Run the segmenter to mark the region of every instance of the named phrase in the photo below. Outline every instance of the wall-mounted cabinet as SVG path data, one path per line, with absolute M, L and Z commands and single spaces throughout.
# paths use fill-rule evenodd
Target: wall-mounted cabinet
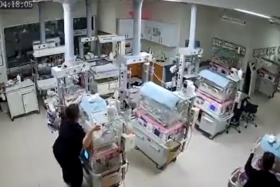
M 162 27 L 161 28 L 161 23 L 159 22 L 152 21 L 148 21 L 149 23 L 150 28 L 151 26 L 151 39 L 150 41 L 161 44 L 160 40 L 162 36 L 162 30 L 166 29 Z
M 163 45 L 165 45 L 171 47 L 177 47 L 179 44 L 179 27 L 176 25 L 175 24 L 159 23 L 159 27 L 161 32 L 161 35 L 159 39 L 159 43 Z
M 132 39 L 133 37 L 133 20 L 131 19 L 118 19 L 117 22 L 117 34 L 121 36 L 125 36 L 125 39 Z
M 143 39 L 150 41 L 152 41 L 152 28 L 151 21 L 145 20 L 143 20 L 142 20 L 142 23 L 144 22 L 144 24 L 143 24 L 142 25 L 144 36 L 143 34 Z
M 141 39 L 142 39 L 160 44 L 165 46 L 172 47 L 177 47 L 179 43 L 179 28 L 177 25 L 173 24 L 159 22 L 147 20 L 142 20 L 141 35 Z M 118 20 L 117 29 L 117 34 L 126 37 L 126 39 L 132 39 L 133 37 L 133 19 L 120 19 Z
M 141 25 L 141 39 L 145 39 L 145 32 L 147 21 L 146 20 L 142 20 Z

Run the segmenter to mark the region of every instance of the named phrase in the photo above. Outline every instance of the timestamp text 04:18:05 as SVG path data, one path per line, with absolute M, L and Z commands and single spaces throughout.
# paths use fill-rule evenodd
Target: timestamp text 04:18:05
M 33 1 L 31 0 L 0 0 L 0 9 L 32 9 L 33 7 Z

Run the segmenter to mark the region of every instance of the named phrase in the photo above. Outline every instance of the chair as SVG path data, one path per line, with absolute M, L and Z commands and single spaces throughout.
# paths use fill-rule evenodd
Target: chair
M 247 128 L 249 124 L 253 124 L 256 128 L 257 126 L 257 124 L 255 122 L 255 116 L 258 110 L 258 105 L 256 105 L 250 102 L 249 103 L 249 99 L 251 98 L 247 97 L 243 99 L 241 103 L 243 110 L 242 118 L 246 123 L 245 128 Z
M 235 104 L 233 112 L 234 114 L 232 118 L 231 119 L 230 123 L 227 127 L 226 131 L 227 135 L 229 133 L 229 129 L 232 128 L 233 128 L 239 133 L 241 133 L 240 127 L 240 123 L 243 112 L 243 108 L 241 106 L 239 109 L 237 104 Z

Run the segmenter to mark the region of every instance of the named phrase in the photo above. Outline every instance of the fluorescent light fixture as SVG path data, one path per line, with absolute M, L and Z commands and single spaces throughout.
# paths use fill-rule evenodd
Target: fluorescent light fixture
M 246 21 L 241 20 L 236 18 L 229 17 L 225 15 L 224 14 L 221 18 L 222 21 L 225 21 L 230 23 L 237 24 L 244 26 L 246 25 Z
M 261 14 L 249 11 L 240 9 L 236 9 L 236 7 L 234 10 L 248 14 L 249 14 L 260 17 L 268 19 L 271 19 L 271 17 L 266 15 Z

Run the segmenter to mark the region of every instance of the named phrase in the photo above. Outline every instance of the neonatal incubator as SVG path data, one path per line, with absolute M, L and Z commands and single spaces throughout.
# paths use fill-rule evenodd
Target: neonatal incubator
M 181 97 L 152 82 L 145 82 L 140 89 L 140 97 L 139 106 L 133 111 L 136 119 L 133 123 L 134 131 L 136 138 L 136 147 L 149 158 L 156 163 L 158 169 L 163 169 L 170 163 L 175 160 L 180 153 L 184 151 L 184 147 L 187 140 L 187 137 L 190 124 L 190 111 L 192 107 L 192 102 L 185 100 Z
M 111 63 L 108 63 L 104 64 L 98 65 L 91 67 L 91 72 L 93 73 L 93 77 L 91 87 L 92 85 L 92 90 L 94 93 L 98 93 L 101 95 L 106 95 L 114 93 L 117 89 L 119 85 L 119 80 L 118 82 L 119 74 L 119 70 L 117 66 L 115 64 Z
M 218 72 L 214 72 L 210 70 L 203 70 L 199 73 L 198 82 L 199 86 L 196 92 L 197 96 L 193 104 L 201 110 L 199 117 L 196 124 L 199 130 L 203 131 L 208 135 L 211 140 L 217 135 L 225 131 L 230 122 L 230 120 L 233 116 L 233 111 L 235 104 L 235 97 L 238 89 L 238 81 L 234 81 L 227 76 L 219 74 Z
M 211 97 L 221 102 L 234 98 L 235 94 L 235 86 L 233 82 L 229 79 L 224 76 L 218 74 L 209 70 L 202 70 L 199 74 L 199 81 L 200 83 L 198 89 L 199 90 L 203 93 L 210 97 Z
M 266 95 L 270 98 L 272 98 L 277 90 L 279 82 L 280 76 L 280 64 L 277 62 L 269 59 L 263 58 L 262 57 L 259 61 L 259 68 L 257 71 L 258 76 L 257 81 L 257 90 L 261 93 L 265 94 Z
M 80 122 L 84 129 L 91 128 L 92 124 L 96 123 L 101 125 L 101 131 L 95 132 L 93 137 L 94 137 L 92 148 L 85 150 L 88 154 L 88 158 L 82 157 L 85 171 L 84 174 L 89 184 L 93 186 L 99 186 L 106 187 L 119 185 L 125 176 L 127 168 L 127 162 L 123 154 L 134 147 L 134 135 L 130 131 L 129 126 L 127 128 L 125 119 L 120 115 L 118 110 L 117 102 L 109 104 L 97 94 L 89 96 L 83 96 L 80 102 L 81 115 Z
M 274 154 L 276 158 L 273 168 L 270 172 L 274 173 L 278 180 L 280 181 L 280 137 L 279 135 L 275 136 L 270 134 L 267 134 L 262 137 L 261 138 L 255 153 L 252 163 L 253 168 L 258 169 L 261 162 L 261 158 L 264 152 L 270 152 Z M 228 187 L 243 187 L 247 181 L 248 177 L 245 172 L 244 167 L 240 167 L 236 169 L 235 169 L 231 175 L 228 183 Z M 244 166 L 245 164 L 246 160 L 245 162 L 244 160 Z
M 124 154 L 128 151 L 134 148 L 135 135 L 133 134 L 124 117 L 118 111 L 119 106 L 118 101 L 110 100 L 106 101 L 97 94 L 93 95 L 84 93 L 72 97 L 67 103 L 74 103 L 79 104 L 80 110 L 80 116 L 79 123 L 86 132 L 90 130 L 93 124 L 97 124 L 101 125 L 101 130 L 94 133 L 93 139 L 93 143 L 90 148 L 83 150 L 83 154 L 81 155 L 81 159 L 84 170 L 84 176 L 90 186 L 105 187 L 119 186 L 120 183 L 124 180 L 128 165 L 126 164 L 128 163 Z M 49 122 L 57 123 L 53 117 L 53 119 L 49 117 Z
M 57 86 L 56 91 L 49 92 L 48 105 L 48 110 L 47 114 L 49 126 L 57 129 L 59 126 L 60 118 L 64 111 L 64 108 L 72 104 L 78 104 L 80 109 L 80 114 L 79 123 L 86 132 L 90 130 L 91 126 L 95 124 L 101 125 L 101 131 L 94 133 L 94 137 L 93 144 L 87 149 L 82 152 L 81 159 L 84 167 L 84 175 L 90 186 L 99 187 L 107 187 L 118 186 L 124 180 L 127 169 L 127 161 L 125 155 L 126 152 L 134 148 L 135 144 L 135 135 L 131 132 L 131 128 L 127 124 L 130 119 L 126 119 L 120 112 L 120 104 L 118 100 L 105 100 L 97 94 L 92 95 L 89 91 L 90 83 L 86 80 L 90 80 L 89 74 L 90 64 L 78 63 L 79 64 L 68 67 L 53 67 L 53 74 L 57 81 Z M 81 83 L 81 78 L 85 79 L 85 82 Z

